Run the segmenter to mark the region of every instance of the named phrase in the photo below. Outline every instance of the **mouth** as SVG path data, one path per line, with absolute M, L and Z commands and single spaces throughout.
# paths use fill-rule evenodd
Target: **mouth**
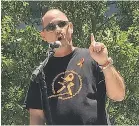
M 67 38 L 65 38 L 65 34 L 63 33 L 59 33 L 61 34 L 57 35 L 57 40 L 59 41 L 63 41 Z
M 62 40 L 62 36 L 60 36 L 59 38 L 58 36 L 58 41 L 61 41 Z

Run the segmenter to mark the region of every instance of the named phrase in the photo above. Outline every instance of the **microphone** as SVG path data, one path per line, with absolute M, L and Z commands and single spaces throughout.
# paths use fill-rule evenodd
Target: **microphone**
M 62 45 L 60 41 L 54 41 L 56 42 L 52 42 L 49 44 L 49 48 L 53 49 L 58 48 Z
M 44 61 L 40 63 L 40 64 L 33 72 L 31 78 L 32 81 L 37 77 L 39 73 L 41 73 L 43 69 L 46 65 L 50 57 L 53 56 L 54 52 L 53 49 L 58 48 L 62 45 L 60 41 L 55 41 L 57 42 L 53 42 L 49 43 L 49 45 L 50 51 L 47 52 L 48 56 Z

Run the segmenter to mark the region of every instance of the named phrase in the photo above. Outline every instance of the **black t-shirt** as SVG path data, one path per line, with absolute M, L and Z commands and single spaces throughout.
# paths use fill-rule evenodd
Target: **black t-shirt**
M 53 121 L 53 124 L 58 125 L 83 125 L 92 124 L 107 125 L 107 118 L 105 110 L 105 98 L 106 92 L 105 85 L 104 76 L 97 64 L 91 57 L 88 49 L 78 48 L 76 48 L 73 52 L 66 56 L 62 57 L 51 57 L 48 62 L 44 69 L 45 76 L 45 80 L 47 84 L 47 89 L 50 107 Z M 25 102 L 26 108 L 42 109 L 43 107 L 42 95 L 39 84 L 34 82 L 31 82 L 27 95 Z

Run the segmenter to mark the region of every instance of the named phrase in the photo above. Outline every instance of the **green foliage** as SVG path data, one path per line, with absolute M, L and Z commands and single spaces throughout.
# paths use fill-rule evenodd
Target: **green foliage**
M 137 1 L 132 1 L 124 2 L 126 1 L 121 1 L 116 3 L 117 8 L 119 8 L 119 14 L 118 19 L 119 17 L 118 23 L 122 31 L 123 30 L 128 30 L 128 29 L 134 22 L 133 23 L 134 18 L 138 18 L 137 14 L 135 17 L 134 12 L 135 11 L 139 11 L 139 2 Z
M 107 107 L 110 114 L 110 118 L 115 125 L 121 125 L 126 124 L 131 125 L 135 125 L 139 124 L 139 89 L 138 85 L 139 79 L 139 36 L 139 25 L 138 23 L 139 19 L 139 15 L 138 2 L 114 2 L 119 9 L 119 10 L 109 17 L 105 16 L 105 14 L 108 10 L 109 6 L 108 2 L 98 1 L 55 1 L 35 1 L 31 2 L 17 1 L 2 1 L 2 21 L 1 38 L 2 46 L 1 50 L 2 64 L 1 70 L 2 72 L 1 76 L 2 80 L 2 89 L 1 93 L 2 97 L 2 107 L 1 111 L 2 115 L 2 125 L 19 125 L 28 124 L 28 114 L 26 110 L 22 106 L 29 84 L 31 72 L 32 72 L 37 64 L 38 66 L 40 62 L 44 60 L 46 53 L 47 45 L 41 43 L 42 41 L 36 26 L 39 22 L 43 12 L 43 9 L 48 7 L 51 8 L 58 8 L 67 14 L 69 18 L 73 23 L 74 27 L 74 32 L 73 41 L 76 46 L 89 48 L 90 43 L 90 34 L 93 32 L 97 41 L 104 42 L 108 48 L 109 54 L 114 60 L 114 64 L 124 78 L 126 86 L 126 97 L 124 101 L 120 102 L 111 102 L 108 98 Z M 27 26 L 23 29 L 19 29 L 19 25 L 24 22 Z M 124 20 L 128 17 L 132 17 L 128 20 Z
M 113 124 L 119 124 L 117 125 L 126 124 L 132 125 L 134 124 L 138 124 L 139 122 L 138 117 L 139 113 L 139 108 L 137 104 L 138 102 L 139 96 L 137 92 L 139 91 L 138 85 L 139 77 L 139 72 L 138 74 L 139 66 L 138 64 L 139 60 L 139 46 L 133 46 L 133 44 L 128 40 L 128 36 L 130 35 L 128 31 L 126 32 L 125 30 L 125 32 L 118 30 L 115 29 L 116 33 L 117 33 L 116 38 L 113 39 L 113 31 L 109 37 L 109 40 L 108 39 L 107 42 L 109 41 L 109 43 L 108 49 L 110 50 L 110 54 L 113 58 L 114 59 L 114 63 L 116 67 L 120 72 L 124 78 L 126 86 L 126 96 L 125 100 L 120 103 L 116 103 L 108 102 L 109 106 L 108 109 L 109 113 L 111 116 L 111 118 L 115 119 L 115 123 L 114 121 Z

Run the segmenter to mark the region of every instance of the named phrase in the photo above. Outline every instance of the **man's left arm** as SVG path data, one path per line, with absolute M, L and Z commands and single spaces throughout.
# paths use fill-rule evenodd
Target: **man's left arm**
M 106 86 L 106 90 L 107 96 L 111 99 L 115 101 L 122 101 L 124 99 L 125 95 L 125 87 L 124 80 L 120 74 L 120 73 L 117 72 L 113 65 L 110 66 L 106 68 L 107 69 L 102 70 L 104 74 Z
M 115 101 L 122 101 L 124 99 L 125 95 L 125 87 L 124 80 L 120 74 L 120 73 L 116 71 L 116 70 L 112 64 L 113 63 L 109 60 L 108 53 L 106 46 L 102 43 L 98 42 L 96 42 L 93 35 L 91 35 L 91 44 L 89 48 L 90 54 L 93 59 L 101 66 L 102 66 L 102 70 L 104 74 L 106 86 L 106 91 L 109 98 Z

